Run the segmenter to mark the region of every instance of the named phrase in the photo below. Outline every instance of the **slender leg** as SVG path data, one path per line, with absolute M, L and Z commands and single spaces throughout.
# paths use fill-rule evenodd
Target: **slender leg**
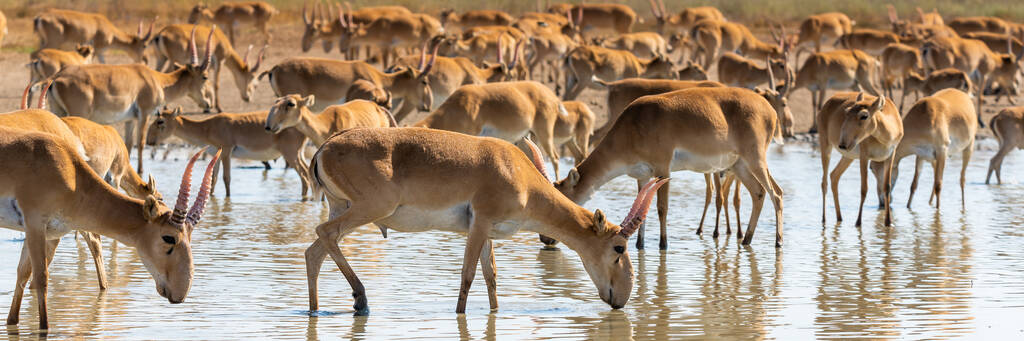
M 753 232 L 752 227 L 756 226 L 760 212 L 763 207 L 764 197 L 765 192 L 763 187 L 753 176 L 745 165 L 739 165 L 733 168 L 733 171 L 750 193 L 753 205 L 746 233 L 744 233 L 742 228 L 737 227 L 737 240 L 742 241 L 744 245 L 748 245 L 749 236 L 744 236 Z
M 657 204 L 660 227 L 660 231 L 659 250 L 666 250 L 668 245 L 667 230 L 667 220 L 669 197 L 669 190 L 670 186 L 667 182 L 662 186 L 660 187 L 657 193 Z M 668 172 L 664 172 L 664 174 L 660 174 L 661 177 L 668 177 Z
M 712 195 L 712 188 L 713 186 L 711 176 L 712 178 L 712 173 L 705 173 L 704 175 L 706 188 L 706 192 L 704 206 L 698 228 L 696 232 L 698 236 L 702 234 L 703 227 L 707 213 L 707 209 L 710 203 Z
M 719 235 L 719 225 L 721 210 L 722 212 L 723 201 L 722 194 L 723 196 L 722 182 L 720 178 L 719 173 L 715 173 L 713 177 L 713 186 L 715 190 L 715 205 L 716 209 L 715 224 L 715 228 L 713 232 L 712 237 L 717 239 Z M 726 196 L 729 193 L 725 190 Z M 705 207 L 708 206 L 706 202 Z
M 232 148 L 228 148 L 227 150 L 222 150 L 222 154 L 221 161 L 223 169 L 223 179 L 225 191 L 225 197 L 230 197 L 231 166 L 231 160 Z
M 822 224 L 824 225 L 826 221 L 826 199 L 828 188 L 828 168 L 830 161 L 831 147 L 824 138 L 819 138 L 820 155 L 822 167 L 821 189 L 822 209 Z
M 840 206 L 839 202 L 838 185 L 841 176 L 852 163 L 853 159 L 842 157 L 833 170 L 830 175 L 830 182 L 836 214 L 837 222 L 842 222 L 842 218 Z
M 723 179 L 722 186 L 719 190 L 722 194 L 723 198 L 722 206 L 725 219 L 726 229 L 726 235 L 731 235 L 731 224 L 729 211 L 728 204 L 728 200 L 733 180 L 734 175 L 727 173 L 728 175 Z
M 943 146 L 936 151 L 936 159 L 934 171 L 934 186 L 935 206 L 937 210 L 940 206 L 941 202 L 941 197 L 940 197 L 945 164 L 947 156 L 947 147 Z
M 144 150 L 146 134 L 146 125 L 148 121 L 148 117 L 150 113 L 155 113 L 157 109 L 144 109 L 140 108 L 141 115 L 137 120 L 137 138 L 135 142 L 137 143 L 137 162 L 138 166 L 137 173 L 141 175 L 144 174 L 143 170 Z
M 488 296 L 491 310 L 493 311 L 498 309 L 498 305 L 496 289 L 496 272 L 494 259 L 493 244 L 490 239 L 486 239 L 481 254 L 480 264 L 482 268 L 485 281 L 488 291 Z
M 102 247 L 99 235 L 89 232 L 83 232 L 82 234 L 89 249 L 95 264 L 100 291 L 107 289 L 107 283 L 105 269 L 103 262 Z
M 910 193 L 908 199 L 907 208 L 909 209 L 911 207 L 911 203 L 917 188 L 919 182 L 919 178 L 920 170 L 924 160 L 919 156 L 915 156 L 915 168 L 910 189 Z
M 6 323 L 8 325 L 17 325 L 19 322 L 19 313 L 25 288 L 31 276 L 32 270 L 27 244 L 23 244 L 19 263 L 17 269 L 16 285 L 13 294 L 12 301 Z
M 641 223 L 636 234 L 637 238 L 635 246 L 638 249 L 645 249 L 644 241 L 645 237 L 645 232 L 646 222 Z M 641 188 L 650 180 L 648 179 L 637 179 L 638 194 Z
M 992 159 L 991 159 L 986 178 L 985 183 L 989 184 L 992 173 L 995 172 L 996 174 L 998 184 L 1001 184 L 1001 167 L 1003 160 L 1008 153 L 1014 148 L 1013 144 L 1006 141 L 1000 139 L 1000 144 L 999 149 Z
M 968 166 L 968 163 L 973 153 L 974 144 L 973 141 L 963 150 L 962 155 L 962 164 L 960 176 L 960 184 L 962 204 L 962 208 L 966 209 L 965 208 L 965 194 L 966 170 Z
M 775 210 L 776 220 L 776 239 L 775 244 L 776 248 L 782 247 L 783 237 L 783 214 L 782 191 L 771 175 L 763 158 L 759 162 L 755 163 L 756 166 L 752 168 L 750 173 L 761 186 L 766 190 L 772 201 Z M 752 222 L 748 227 L 748 231 L 743 241 L 743 245 L 749 245 L 756 227 L 756 218 L 752 218 Z M 758 214 L 763 204 L 763 192 L 760 196 L 762 200 L 762 205 L 754 204 Z
M 892 200 L 892 187 L 894 183 L 893 178 L 893 169 L 895 165 L 895 152 L 886 160 L 883 166 L 885 170 L 883 178 L 883 200 L 880 204 L 884 206 L 884 223 L 886 227 L 892 226 L 891 202 Z
M 738 232 L 741 226 L 740 207 L 741 201 L 740 190 L 741 185 L 739 181 L 735 177 L 735 173 L 729 177 L 729 183 L 735 183 L 735 190 L 733 198 L 734 212 L 735 218 Z M 724 188 L 729 189 L 729 185 Z M 727 229 L 727 235 L 729 232 Z
M 854 226 L 861 226 L 862 220 L 863 206 L 867 195 L 868 187 L 868 166 L 870 161 L 867 156 L 867 149 L 862 147 L 860 155 L 859 162 L 861 188 L 861 192 L 859 208 L 857 220 Z
M 483 217 L 478 215 L 474 217 L 467 240 L 467 244 L 465 250 L 461 278 L 461 284 L 456 312 L 457 314 L 464 314 L 470 288 L 475 276 L 477 263 L 480 259 L 482 250 L 489 237 L 491 227 L 491 223 Z M 492 309 L 496 307 L 496 301 L 492 301 Z
M 47 263 L 47 255 L 49 247 L 43 229 L 34 228 L 40 224 L 27 224 L 25 243 L 27 246 L 32 272 L 30 287 L 36 297 L 38 305 L 37 306 L 40 323 L 40 329 L 48 330 L 48 320 L 46 306 L 46 298 L 48 274 Z
M 358 227 L 372 222 L 380 217 L 370 218 L 364 210 L 354 205 L 339 216 L 316 227 L 318 238 L 306 251 L 307 269 L 307 278 L 309 285 L 310 305 L 311 313 L 318 310 L 317 300 L 316 296 L 317 292 L 316 280 L 319 273 L 319 265 L 323 263 L 325 249 L 345 276 L 353 291 L 355 314 L 362 316 L 369 315 L 369 310 L 364 287 L 343 255 L 338 244 L 341 237 Z

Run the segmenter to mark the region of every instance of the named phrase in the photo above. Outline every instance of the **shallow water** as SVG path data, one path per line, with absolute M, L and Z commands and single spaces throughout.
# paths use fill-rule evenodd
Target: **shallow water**
M 627 307 L 616 312 L 600 301 L 576 254 L 562 245 L 558 251 L 543 251 L 534 233 L 518 233 L 514 239 L 495 242 L 500 310 L 490 314 L 481 274 L 473 284 L 466 315 L 455 315 L 464 238 L 450 233 L 409 234 L 391 231 L 385 241 L 377 230 L 363 227 L 342 241 L 342 250 L 366 287 L 372 316 L 352 317 L 350 288 L 334 264 L 326 260 L 320 279 L 320 305 L 326 312 L 309 318 L 303 252 L 314 238 L 313 228 L 326 218 L 326 205 L 298 201 L 299 180 L 292 170 L 282 170 L 280 161 L 266 172 L 255 162 L 233 170 L 233 198 L 223 199 L 220 187 L 194 236 L 195 278 L 186 304 L 172 305 L 157 295 L 152 280 L 133 251 L 121 244 L 112 256 L 108 239 L 104 243 L 110 288 L 101 294 L 86 245 L 66 236 L 51 267 L 49 291 L 51 338 L 218 339 L 263 338 L 354 339 L 629 339 L 704 337 L 792 339 L 865 337 L 931 339 L 974 337 L 1022 338 L 1024 305 L 1024 255 L 1023 178 L 1012 171 L 1024 162 L 1024 154 L 1010 154 L 1004 165 L 1004 186 L 986 186 L 983 182 L 994 141 L 983 141 L 968 170 L 967 209 L 961 210 L 958 190 L 959 160 L 949 161 L 944 184 L 942 214 L 926 204 L 932 170 L 927 165 L 911 211 L 905 207 L 913 161 L 904 159 L 894 201 L 894 228 L 882 227 L 872 181 L 862 228 L 854 227 L 860 182 L 855 163 L 840 183 L 845 221 L 836 225 L 830 199 L 828 224 L 820 224 L 820 160 L 810 145 L 792 143 L 769 151 L 771 171 L 785 191 L 785 248 L 773 248 L 774 213 L 767 199 L 752 246 L 745 248 L 726 236 L 714 240 L 708 227 L 703 238 L 694 234 L 704 199 L 703 177 L 690 173 L 674 173 L 669 218 L 670 250 L 658 251 L 657 215 L 651 212 L 645 251 L 630 250 L 638 279 Z M 635 193 L 635 180 L 621 176 L 603 187 L 586 207 L 603 209 L 614 222 L 623 217 Z M 22 236 L 13 230 L 0 230 L 0 310 L 9 308 Z M 184 162 L 181 151 L 177 160 L 147 162 L 163 193 L 174 193 Z M 33 295 L 27 292 L 19 326 L 7 328 L 7 338 L 36 337 L 38 324 Z M 747 219 L 750 199 L 744 194 L 743 221 Z

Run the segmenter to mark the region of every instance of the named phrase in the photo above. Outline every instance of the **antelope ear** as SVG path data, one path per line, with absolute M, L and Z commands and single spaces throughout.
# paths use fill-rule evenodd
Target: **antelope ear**
M 884 96 L 879 96 L 877 100 L 872 104 L 872 112 L 875 113 L 879 112 L 883 109 L 886 102 L 886 100 Z
M 304 98 L 303 97 L 304 105 L 304 106 L 308 107 L 312 107 L 315 103 L 315 98 L 313 94 L 312 94 L 308 96 Z
M 580 176 L 577 169 L 573 167 L 569 172 L 565 180 L 564 179 L 564 184 L 571 188 L 575 187 L 578 183 Z
M 144 218 L 149 222 L 153 222 L 160 217 L 161 210 L 161 206 L 159 201 L 153 195 L 148 195 L 145 200 L 142 213 Z
M 855 100 L 855 101 L 859 102 L 863 100 L 864 100 L 864 94 L 863 92 L 859 92 Z
M 593 221 L 596 231 L 601 232 L 605 231 L 606 223 L 606 218 L 603 212 L 599 209 L 596 209 L 593 215 Z
M 150 191 L 155 193 L 156 191 L 156 185 L 155 180 L 152 175 L 151 173 L 148 178 L 147 187 Z

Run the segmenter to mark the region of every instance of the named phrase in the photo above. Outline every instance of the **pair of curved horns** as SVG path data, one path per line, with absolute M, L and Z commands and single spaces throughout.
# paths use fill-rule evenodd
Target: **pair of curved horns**
M 660 19 L 665 19 L 665 6 L 662 0 L 654 1 L 656 0 L 649 0 L 651 7 L 651 11 L 655 18 Z
M 25 110 L 29 108 L 28 103 L 28 97 L 33 88 L 37 86 L 42 86 L 42 91 L 38 100 L 37 106 L 39 109 L 46 110 L 46 103 L 45 99 L 47 94 L 48 89 L 52 84 L 52 80 L 48 80 L 44 82 L 42 81 L 35 83 L 30 83 L 25 89 L 23 93 L 21 102 L 20 107 L 21 110 Z
M 621 229 L 618 233 L 628 238 L 635 232 L 643 222 L 649 210 L 651 202 L 659 188 L 670 180 L 669 178 L 657 178 L 649 181 L 639 192 L 629 212 L 620 225 Z
M 246 52 L 243 58 L 243 63 L 248 66 L 249 72 L 254 72 L 259 69 L 261 65 L 266 51 L 269 45 L 264 45 L 257 58 L 255 64 L 251 65 L 250 66 L 248 58 L 254 45 L 249 44 Z
M 187 228 L 190 236 L 194 226 L 199 222 L 210 194 L 213 171 L 213 167 L 218 160 L 221 154 L 221 150 L 218 150 L 211 160 L 207 167 L 197 196 L 191 208 L 187 207 L 191 188 L 191 177 L 193 166 L 203 151 L 198 152 L 192 156 L 187 165 L 182 178 L 178 196 L 170 220 L 175 226 Z
M 200 66 L 201 69 L 205 70 L 211 62 L 212 56 L 212 42 L 217 26 L 213 25 L 207 38 L 205 46 L 205 50 L 204 61 L 202 65 L 199 64 L 198 54 L 195 39 L 195 35 L 198 25 L 193 25 L 190 35 L 189 47 L 191 58 L 190 62 L 194 66 Z

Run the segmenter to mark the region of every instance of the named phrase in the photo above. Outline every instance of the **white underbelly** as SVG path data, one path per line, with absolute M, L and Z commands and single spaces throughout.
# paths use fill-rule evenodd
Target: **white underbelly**
M 23 232 L 26 232 L 26 227 L 23 212 L 14 197 L 0 197 L 0 227 L 11 229 Z M 52 216 L 47 218 L 45 223 L 46 237 L 49 240 L 59 239 L 62 236 L 72 231 L 71 225 L 56 212 Z
M 672 161 L 670 167 L 671 171 L 675 171 L 686 170 L 701 173 L 709 173 L 722 171 L 730 168 L 737 162 L 739 155 L 736 153 L 729 153 L 711 156 L 705 156 L 692 153 L 686 150 L 678 149 L 674 151 Z
M 262 150 L 254 150 L 248 149 L 242 146 L 235 146 L 232 152 L 232 158 L 261 161 L 265 161 L 274 160 L 282 155 L 275 149 L 269 148 Z
M 375 222 L 375 224 L 400 232 L 421 232 L 435 230 L 454 232 L 465 234 L 469 232 L 474 216 L 471 205 L 466 201 L 446 208 L 432 208 L 426 209 L 408 205 L 400 205 L 390 216 Z M 491 238 L 505 238 L 517 232 L 523 224 L 515 221 L 503 221 L 494 224 L 491 231 Z
M 516 131 L 510 131 L 498 129 L 490 125 L 485 124 L 482 128 L 478 136 L 492 137 L 500 139 L 511 142 L 515 142 L 519 140 L 525 136 L 529 132 L 528 130 Z

